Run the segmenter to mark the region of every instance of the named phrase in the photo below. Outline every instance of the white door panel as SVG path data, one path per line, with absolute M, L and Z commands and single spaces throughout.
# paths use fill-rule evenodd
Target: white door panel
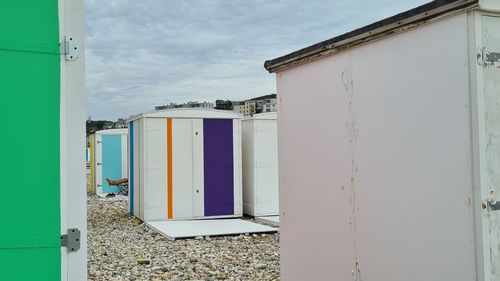
M 191 119 L 173 119 L 172 122 L 172 157 L 173 165 L 172 169 L 173 177 L 172 179 L 173 183 L 172 189 L 173 197 L 173 219 L 192 218 L 194 214 L 193 197 L 193 179 L 192 175 L 193 163 L 193 143 L 192 136 L 193 128 Z
M 193 125 L 192 137 L 193 151 L 193 165 L 192 169 L 193 173 L 193 209 L 195 217 L 200 217 L 204 216 L 204 166 L 203 157 L 204 153 L 203 146 L 203 119 L 192 119 Z

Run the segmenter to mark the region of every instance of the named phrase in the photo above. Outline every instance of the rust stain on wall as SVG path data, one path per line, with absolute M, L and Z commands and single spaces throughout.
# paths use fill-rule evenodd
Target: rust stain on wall
M 351 208 L 351 213 L 349 223 L 350 227 L 352 227 L 354 233 L 353 237 L 353 246 L 355 261 L 352 271 L 353 281 L 361 281 L 361 270 L 360 270 L 356 237 L 357 227 L 357 217 L 359 212 L 359 208 L 357 198 L 356 183 L 357 183 L 356 179 L 359 172 L 357 157 L 357 147 L 359 135 L 359 130 L 357 123 L 356 114 L 354 110 L 354 81 L 352 77 L 352 64 L 349 62 L 348 66 L 342 72 L 341 77 L 341 81 L 347 95 L 347 105 L 350 116 L 345 125 L 346 127 L 348 140 L 351 145 L 351 176 L 349 180 L 349 204 Z

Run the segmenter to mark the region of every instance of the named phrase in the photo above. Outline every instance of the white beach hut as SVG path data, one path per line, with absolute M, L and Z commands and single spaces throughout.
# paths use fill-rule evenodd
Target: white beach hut
M 110 193 L 118 194 L 121 190 L 116 186 L 110 186 L 106 180 L 106 178 L 115 179 L 119 179 L 128 177 L 127 151 L 128 133 L 128 129 L 111 129 L 107 130 L 96 131 L 90 138 L 91 146 L 91 179 L 92 181 L 91 192 L 95 192 L 98 196 L 105 196 Z
M 243 169 L 243 213 L 255 217 L 264 216 L 279 216 L 278 175 L 278 155 L 277 132 L 277 112 L 264 113 L 257 114 L 252 117 L 242 119 L 242 147 Z
M 500 106 L 500 0 L 438 0 L 264 63 L 267 70 L 276 73 L 279 111 L 278 126 L 280 194 L 280 240 L 282 280 L 344 280 L 467 281 L 471 280 L 500 281 Z M 304 106 L 304 99 L 314 102 L 314 106 Z
M 242 216 L 241 141 L 241 115 L 231 111 L 188 109 L 174 109 L 138 115 L 128 120 L 129 130 L 129 191 L 130 213 L 144 221 L 184 220 L 205 218 L 238 217 Z

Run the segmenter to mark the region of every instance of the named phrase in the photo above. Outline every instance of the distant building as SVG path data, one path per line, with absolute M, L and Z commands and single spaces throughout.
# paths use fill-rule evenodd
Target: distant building
M 199 108 L 208 109 L 212 109 L 214 108 L 214 104 L 209 102 L 189 102 L 182 105 L 186 108 Z
M 275 98 L 273 99 L 268 99 L 264 100 L 264 101 L 262 105 L 262 111 L 260 112 L 273 112 L 277 111 L 277 99 Z
M 266 112 L 272 112 L 277 111 L 277 105 L 276 94 L 270 94 L 243 101 L 217 100 L 216 101 L 215 109 L 224 110 L 232 110 L 246 116 L 252 116 L 259 113 Z
M 232 102 L 233 108 L 232 106 L 233 110 L 246 116 L 252 116 L 259 113 L 266 112 L 272 112 L 277 111 L 277 107 L 276 94 L 272 94 L 268 95 L 262 96 L 241 102 Z
M 254 115 L 257 111 L 256 112 L 257 106 L 257 101 L 253 100 L 247 100 L 249 101 L 245 101 L 244 108 L 244 115 L 249 116 L 250 116 Z
M 214 108 L 214 104 L 209 102 L 204 102 L 190 101 L 190 102 L 179 104 L 175 103 L 171 103 L 168 105 L 155 106 L 155 110 L 173 109 L 176 108 L 195 108 L 212 109 Z
M 243 104 L 241 105 L 235 105 L 233 108 L 234 111 L 239 113 L 245 115 L 245 105 Z
M 114 128 L 125 128 L 127 127 L 126 120 L 122 118 L 120 118 L 117 121 L 116 123 L 115 121 Z

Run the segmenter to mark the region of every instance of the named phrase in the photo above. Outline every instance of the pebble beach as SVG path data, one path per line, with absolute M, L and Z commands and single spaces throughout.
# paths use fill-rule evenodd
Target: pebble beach
M 88 209 L 88 281 L 155 280 L 280 280 L 279 234 L 256 234 L 232 236 L 208 237 L 197 237 L 193 239 L 181 239 L 173 241 L 167 239 L 128 213 L 128 201 L 123 197 L 102 198 L 89 194 L 87 199 Z

